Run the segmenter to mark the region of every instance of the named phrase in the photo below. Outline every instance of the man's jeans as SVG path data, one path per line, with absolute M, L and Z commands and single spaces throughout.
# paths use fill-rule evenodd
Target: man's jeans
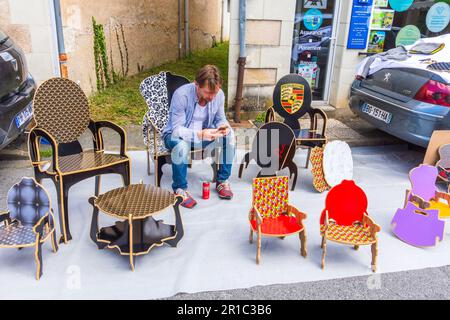
M 197 144 L 187 142 L 171 135 L 167 135 L 164 140 L 166 146 L 171 152 L 173 181 L 172 186 L 173 190 L 175 191 L 179 188 L 186 190 L 188 185 L 187 182 L 187 171 L 191 150 L 196 149 L 196 150 L 205 148 L 206 155 L 211 155 L 212 151 L 218 152 L 218 147 L 223 150 L 220 150 L 221 156 L 219 160 L 219 167 L 217 175 L 217 182 L 223 182 L 227 180 L 231 174 L 233 158 L 235 154 L 234 135 L 231 131 L 227 136 L 211 141 L 203 141 Z

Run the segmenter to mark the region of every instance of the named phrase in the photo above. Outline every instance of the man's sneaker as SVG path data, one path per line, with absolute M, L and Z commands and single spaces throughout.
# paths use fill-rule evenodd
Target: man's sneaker
M 216 185 L 216 189 L 221 199 L 232 199 L 233 195 L 232 191 L 231 190 L 230 185 L 229 183 L 225 181 L 226 182 L 218 183 Z
M 180 188 L 178 189 L 177 189 L 175 193 L 176 195 L 180 195 L 183 197 L 183 201 L 180 205 L 186 208 L 193 208 L 197 203 L 187 191 Z

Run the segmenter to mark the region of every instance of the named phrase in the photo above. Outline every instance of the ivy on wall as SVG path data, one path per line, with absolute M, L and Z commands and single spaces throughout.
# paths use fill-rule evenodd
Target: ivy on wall
M 105 34 L 103 25 L 97 23 L 94 17 L 92 17 L 92 24 L 94 37 L 93 41 L 94 45 L 93 49 L 94 53 L 97 86 L 97 90 L 101 91 L 110 85 L 118 82 L 128 75 L 129 71 L 129 59 L 127 43 L 126 44 L 124 29 L 122 23 L 115 27 L 115 34 L 121 62 L 121 72 L 117 72 L 114 67 L 112 44 L 112 38 L 110 33 L 110 50 L 109 54 L 111 63 L 109 64 L 106 46 Z

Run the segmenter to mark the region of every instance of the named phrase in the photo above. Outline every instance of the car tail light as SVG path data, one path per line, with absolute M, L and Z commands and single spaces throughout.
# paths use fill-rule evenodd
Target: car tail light
M 450 86 L 440 82 L 432 80 L 429 80 L 426 84 L 422 86 L 416 94 L 414 99 L 432 104 L 440 105 L 443 106 L 450 107 Z

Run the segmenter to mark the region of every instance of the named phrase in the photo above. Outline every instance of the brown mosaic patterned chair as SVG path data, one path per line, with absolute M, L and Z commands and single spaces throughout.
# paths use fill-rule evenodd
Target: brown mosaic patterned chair
M 83 180 L 95 176 L 95 195 L 99 195 L 100 179 L 101 174 L 113 173 L 120 174 L 125 185 L 130 185 L 130 160 L 126 154 L 126 133 L 120 126 L 108 121 L 91 121 L 88 101 L 86 96 L 78 85 L 71 80 L 60 78 L 54 78 L 44 82 L 36 91 L 33 104 L 33 113 L 36 125 L 30 132 L 28 141 L 30 159 L 34 168 L 35 178 L 39 182 L 44 178 L 49 178 L 54 182 L 57 190 L 61 236 L 60 242 L 67 242 L 72 239 L 69 228 L 68 207 L 68 195 L 70 187 Z M 104 128 L 112 129 L 119 134 L 121 141 L 119 154 L 105 152 L 102 134 Z M 52 161 L 42 160 L 39 149 L 41 137 L 45 139 L 50 143 L 52 150 Z M 93 134 L 93 149 L 84 150 L 78 140 L 87 129 Z
M 58 249 L 55 233 L 53 213 L 49 196 L 46 190 L 32 178 L 23 178 L 20 182 L 16 184 L 9 190 L 7 198 L 8 211 L 4 212 L 0 212 L 0 222 L 5 222 L 0 227 L 0 248 L 15 248 L 22 249 L 28 247 L 35 247 L 36 272 L 36 277 L 38 281 L 42 275 L 42 244 L 49 239 L 51 239 L 53 251 L 56 253 Z

